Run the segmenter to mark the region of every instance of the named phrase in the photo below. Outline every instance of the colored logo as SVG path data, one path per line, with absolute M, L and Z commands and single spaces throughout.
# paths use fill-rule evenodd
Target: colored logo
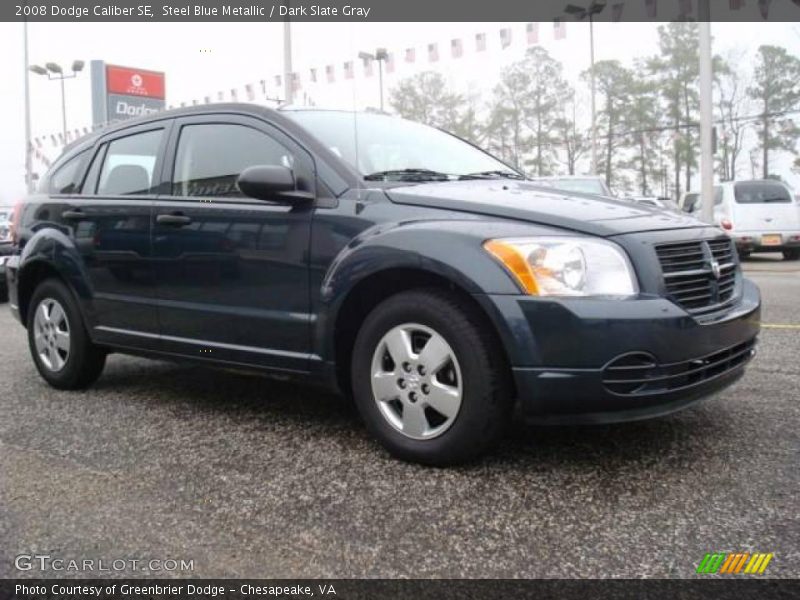
M 698 566 L 696 572 L 702 574 L 763 574 L 774 555 L 773 553 L 728 553 L 718 552 L 716 553 L 707 553 Z

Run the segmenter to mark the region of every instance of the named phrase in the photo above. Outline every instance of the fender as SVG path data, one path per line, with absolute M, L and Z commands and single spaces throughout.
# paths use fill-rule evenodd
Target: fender
M 92 302 L 93 294 L 87 269 L 73 240 L 56 226 L 41 228 L 27 241 L 20 254 L 18 270 L 18 286 L 22 287 L 26 276 L 36 265 L 45 264 L 56 272 L 79 299 L 78 305 L 90 330 L 94 321 L 93 316 Z
M 415 269 L 444 278 L 468 293 L 481 297 L 487 294 L 520 295 L 520 290 L 510 276 L 482 247 L 482 242 L 489 238 L 541 234 L 540 229 L 529 225 L 523 227 L 507 221 L 476 221 L 471 218 L 453 222 L 452 217 L 446 220 L 433 219 L 429 220 L 382 223 L 366 229 L 341 251 L 332 262 L 324 278 L 320 292 L 321 302 L 313 334 L 314 351 L 325 360 L 330 360 L 334 355 L 335 325 L 341 308 L 349 293 L 366 278 L 384 271 L 401 268 Z M 489 311 L 489 316 L 504 341 L 512 335 L 503 319 Z

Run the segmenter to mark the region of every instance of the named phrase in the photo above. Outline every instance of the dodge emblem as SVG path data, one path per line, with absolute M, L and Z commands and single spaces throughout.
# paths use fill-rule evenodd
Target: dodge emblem
M 710 261 L 710 266 L 713 277 L 718 280 L 721 276 L 721 268 L 719 262 L 715 260 Z

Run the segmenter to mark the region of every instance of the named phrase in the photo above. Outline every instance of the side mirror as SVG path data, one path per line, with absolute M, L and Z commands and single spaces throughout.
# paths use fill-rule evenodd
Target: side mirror
M 296 190 L 296 182 L 291 169 L 283 166 L 266 166 L 250 166 L 240 174 L 237 180 L 237 186 L 242 193 L 251 198 L 268 201 L 282 202 L 294 205 L 308 203 L 313 199 L 313 194 Z

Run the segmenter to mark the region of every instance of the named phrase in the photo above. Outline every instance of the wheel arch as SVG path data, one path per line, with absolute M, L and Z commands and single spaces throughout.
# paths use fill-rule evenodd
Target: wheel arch
M 375 271 L 364 277 L 351 287 L 343 297 L 327 328 L 327 339 L 332 342 L 328 350 L 334 366 L 336 383 L 342 392 L 349 394 L 351 390 L 350 371 L 352 352 L 358 332 L 370 312 L 383 301 L 399 293 L 417 289 L 432 288 L 447 290 L 465 303 L 494 340 L 502 355 L 501 359 L 508 369 L 509 380 L 513 382 L 507 348 L 504 342 L 505 334 L 505 324 L 497 320 L 476 297 L 472 282 L 459 281 L 438 272 L 414 265 L 388 267 Z
M 48 228 L 40 231 L 26 243 L 21 254 L 17 280 L 17 297 L 20 316 L 23 325 L 27 325 L 27 313 L 30 301 L 37 286 L 46 279 L 55 278 L 61 281 L 74 296 L 85 322 L 88 324 L 86 307 L 82 301 L 91 298 L 91 289 L 86 268 L 74 244 L 64 233 L 55 229 Z

